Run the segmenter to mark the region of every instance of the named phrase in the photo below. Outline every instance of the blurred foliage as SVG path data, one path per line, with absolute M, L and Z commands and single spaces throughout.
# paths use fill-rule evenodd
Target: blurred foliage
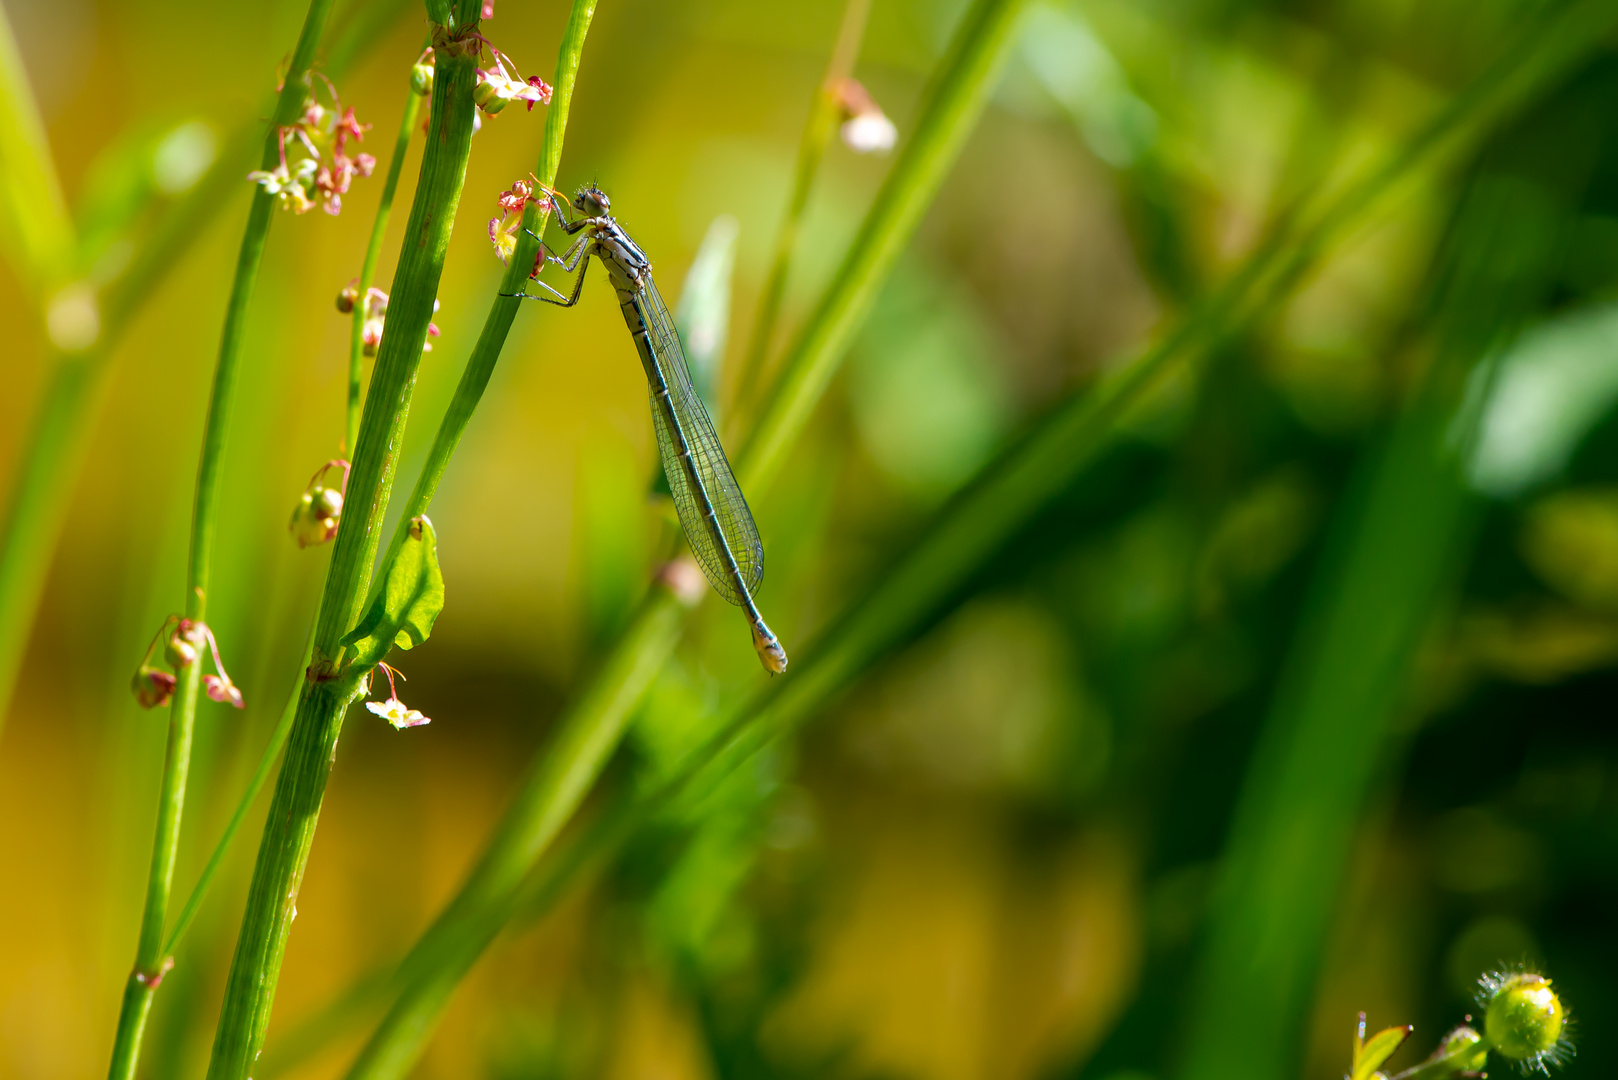
M 1257 862 L 1278 881 L 1318 866 L 1315 912 L 1268 923 L 1289 978 L 1259 1075 L 1339 1077 L 1355 1013 L 1379 1028 L 1412 1019 L 1423 1048 L 1470 1008 L 1477 973 L 1513 961 L 1542 962 L 1580 1019 L 1571 1078 L 1617 1071 L 1618 740 L 1608 719 L 1618 680 L 1618 55 L 1605 35 L 1448 170 L 1426 169 L 1217 353 L 1162 380 L 1113 443 L 891 658 L 696 803 L 669 808 L 535 922 L 509 933 L 465 982 L 417 1077 L 1002 1077 L 1164 1080 L 1183 1075 L 1207 996 L 1223 987 L 1206 958 L 1253 820 L 1310 821 L 1299 862 Z M 757 512 L 769 562 L 761 599 L 789 650 L 835 622 L 976 474 L 1048 412 L 1168 330 L 1305 197 L 1340 190 L 1520 41 L 1541 6 L 1520 1 L 1067 0 L 1035 6 L 989 111 L 853 344 L 847 370 Z M 564 701 L 628 619 L 672 543 L 639 367 L 599 278 L 574 312 L 525 311 L 433 510 L 448 601 L 428 643 L 407 655 L 411 702 L 435 723 L 404 734 L 357 713 L 343 742 L 269 1034 L 271 1055 L 358 977 L 394 960 L 453 891 Z M 249 190 L 245 181 L 126 336 L 50 576 L 0 756 L 0 857 L 16 884 L 0 895 L 0 1075 L 93 1076 L 104 1068 L 145 875 L 163 732 L 125 693 L 130 665 L 180 587 L 191 474 L 230 260 Z M 673 300 L 694 261 L 691 289 L 730 291 L 730 325 L 684 328 L 722 366 L 743 354 L 808 107 L 842 13 L 839 3 L 605 0 L 582 67 L 560 182 L 600 181 Z M 357 270 L 376 193 L 357 185 L 342 217 L 278 221 L 253 311 L 211 610 L 250 708 L 200 723 L 179 888 L 194 880 L 277 718 L 301 653 L 323 554 L 287 543 L 284 512 L 341 436 L 348 325 L 331 300 Z M 93 273 L 117 264 L 120 215 L 172 190 L 261 104 L 302 8 L 7 0 L 6 8 Z M 509 109 L 479 132 L 401 467 L 409 479 L 450 394 L 499 272 L 479 225 L 540 144 L 540 117 Z M 635 720 L 599 803 L 657 785 L 763 678 L 730 609 L 709 599 Z M 147 1075 L 195 1075 L 205 1058 L 252 855 L 241 848 L 183 948 L 153 1012 Z M 903 132 L 961 3 L 876 0 L 856 74 Z M 834 146 L 810 205 L 782 316 L 788 332 L 811 310 L 886 170 Z M 4 268 L 0 304 L 12 334 L 0 403 L 0 467 L 8 485 L 44 374 L 33 283 Z M 1346 739 L 1314 784 L 1263 786 L 1279 717 L 1299 715 L 1303 684 Z M 406 8 L 341 90 L 384 133 L 423 26 Z M 487 32 L 529 72 L 553 55 L 566 5 L 501 0 Z M 363 1011 L 295 1076 L 340 1076 L 374 1016 Z M 179 42 L 183 78 L 153 65 Z M 1273 911 L 1315 901 L 1289 886 Z

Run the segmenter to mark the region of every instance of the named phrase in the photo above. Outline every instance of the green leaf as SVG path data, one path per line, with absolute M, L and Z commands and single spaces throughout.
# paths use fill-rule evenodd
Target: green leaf
M 1362 1045 L 1357 1045 L 1353 1063 L 1352 1080 L 1369 1080 L 1405 1041 L 1413 1030 L 1413 1026 L 1406 1025 L 1385 1029 L 1377 1033 Z
M 387 569 L 384 586 L 363 619 L 341 642 L 353 651 L 347 670 L 362 675 L 384 658 L 393 646 L 408 650 L 426 640 L 444 604 L 444 582 L 436 556 L 436 538 L 429 519 L 423 514 L 412 520 L 408 536 Z

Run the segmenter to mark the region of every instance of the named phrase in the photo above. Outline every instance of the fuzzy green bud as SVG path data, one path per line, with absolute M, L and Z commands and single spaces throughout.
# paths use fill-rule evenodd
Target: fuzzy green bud
M 1549 979 L 1534 973 L 1520 972 L 1486 979 L 1485 988 L 1493 991 L 1487 1002 L 1484 1031 L 1494 1048 L 1504 1055 L 1518 1061 L 1536 1061 L 1555 1053 L 1562 1039 L 1565 1017 L 1564 1008 Z

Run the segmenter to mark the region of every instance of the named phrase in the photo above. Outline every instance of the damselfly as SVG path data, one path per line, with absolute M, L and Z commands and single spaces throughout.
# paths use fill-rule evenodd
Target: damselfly
M 560 257 L 541 245 L 544 256 L 568 272 L 579 269 L 571 294 L 565 295 L 536 278 L 542 262 L 536 263 L 535 282 L 549 295 L 507 294 L 567 306 L 575 305 L 581 293 L 589 257 L 594 255 L 607 270 L 648 379 L 651 409 L 663 466 L 683 530 L 702 570 L 717 592 L 728 601 L 743 608 L 749 620 L 754 646 L 767 670 L 777 674 L 785 670 L 788 657 L 758 611 L 752 596 L 762 578 L 763 556 L 757 526 L 730 467 L 707 410 L 693 388 L 684 351 L 671 316 L 654 283 L 648 258 L 611 215 L 609 198 L 593 184 L 579 190 L 571 205 L 581 216 L 570 220 L 565 204 L 554 191 L 547 192 L 559 225 L 567 235 L 584 234 Z

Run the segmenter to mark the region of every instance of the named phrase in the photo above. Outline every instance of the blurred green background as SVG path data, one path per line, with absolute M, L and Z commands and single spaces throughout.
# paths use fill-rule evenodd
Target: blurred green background
M 1618 57 L 1604 30 L 1439 168 L 1422 168 L 1212 350 L 1168 371 L 1094 462 L 893 654 L 715 792 L 697 826 L 648 829 L 541 921 L 506 935 L 461 989 L 418 1077 L 1159 1078 L 1220 1075 L 1223 1043 L 1309 1078 L 1343 1073 L 1356 1012 L 1418 1029 L 1395 1066 L 1410 1065 L 1467 1012 L 1476 975 L 1503 962 L 1543 963 L 1580 1019 L 1572 1078 L 1618 1071 L 1618 732 Z M 890 280 L 781 481 L 754 503 L 768 558 L 760 603 L 791 653 L 868 592 L 964 484 L 1060 403 L 1179 324 L 1301 199 L 1340 190 L 1522 41 L 1544 6 L 1517 0 L 1077 0 L 1031 5 L 991 106 Z M 451 894 L 566 698 L 632 611 L 671 543 L 640 369 L 602 277 L 575 310 L 525 309 L 433 510 L 449 598 L 431 642 L 400 663 L 431 726 L 399 734 L 361 711 L 349 717 L 281 981 L 266 1062 L 353 980 L 392 962 Z M 166 727 L 131 701 L 126 683 L 152 631 L 179 600 L 196 454 L 228 281 L 251 190 L 246 180 L 136 321 L 118 353 L 0 747 L 0 1076 L 99 1076 L 138 927 Z M 842 13 L 831 0 L 602 0 L 584 55 L 559 183 L 600 182 L 673 303 L 700 243 L 723 214 L 738 223 L 722 407 L 747 341 L 807 113 Z M 211 621 L 248 710 L 203 706 L 178 884 L 183 896 L 219 834 L 290 690 L 328 549 L 296 550 L 284 523 L 309 474 L 339 449 L 349 326 L 332 301 L 358 270 L 380 180 L 358 181 L 341 216 L 278 217 L 258 289 L 231 442 Z M 256 115 L 303 5 L 5 0 L 65 185 L 84 223 L 119 194 L 118 148 L 189 123 L 194 153 Z M 537 156 L 543 117 L 509 108 L 478 133 L 400 474 L 417 468 L 499 279 L 483 224 Z M 736 613 L 710 595 L 614 763 L 608 788 L 656 775 L 762 676 Z M 245 890 L 262 804 L 157 999 L 144 1075 L 201 1075 Z M 875 0 L 856 73 L 904 134 L 963 3 Z M 888 163 L 832 145 L 811 204 L 776 346 L 803 320 L 851 239 Z M 13 478 L 48 356 L 27 282 L 1 268 L 0 477 Z M 339 86 L 384 159 L 426 20 L 403 1 Z M 484 30 L 526 73 L 550 74 L 566 5 L 502 0 Z M 358 1021 L 289 1076 L 339 1076 L 370 1024 Z M 405 216 L 397 213 L 379 279 L 385 286 Z

